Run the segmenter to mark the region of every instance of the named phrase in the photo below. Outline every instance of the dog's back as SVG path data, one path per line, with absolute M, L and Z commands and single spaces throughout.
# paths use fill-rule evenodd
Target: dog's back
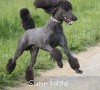
M 20 10 L 20 17 L 22 21 L 22 25 L 25 30 L 31 29 L 35 28 L 35 23 L 33 19 L 30 14 L 29 10 L 26 8 L 24 8 Z

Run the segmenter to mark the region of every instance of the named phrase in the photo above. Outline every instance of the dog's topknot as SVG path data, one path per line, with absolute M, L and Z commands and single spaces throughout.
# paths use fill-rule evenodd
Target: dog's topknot
M 23 18 L 29 15 L 30 13 L 28 9 L 26 8 L 24 8 L 20 10 L 20 17 Z
M 34 4 L 36 6 L 36 8 L 44 8 L 45 9 L 46 7 L 54 7 L 59 5 L 59 3 L 61 0 L 35 0 Z M 63 1 L 63 0 L 62 1 Z
M 67 0 L 35 0 L 34 4 L 36 8 L 43 8 L 46 12 L 50 14 L 54 14 L 54 13 L 57 9 L 57 7 L 60 7 L 64 9 L 64 10 L 68 10 L 73 8 L 72 7 L 71 3 Z
M 72 6 L 70 2 L 66 0 L 65 1 L 65 2 L 61 4 L 61 6 L 64 10 L 68 11 L 66 10 L 72 10 Z

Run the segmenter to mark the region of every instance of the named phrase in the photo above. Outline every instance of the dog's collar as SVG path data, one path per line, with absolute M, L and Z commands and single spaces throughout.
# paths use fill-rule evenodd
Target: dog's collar
M 51 16 L 51 20 L 57 23 L 59 23 L 61 22 L 57 20 L 52 17 Z

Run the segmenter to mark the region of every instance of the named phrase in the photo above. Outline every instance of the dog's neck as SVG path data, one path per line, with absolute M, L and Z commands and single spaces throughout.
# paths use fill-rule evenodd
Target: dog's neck
M 52 17 L 51 18 L 52 21 L 58 23 L 62 23 L 60 21 Z
M 57 20 L 53 18 L 52 18 L 46 23 L 46 27 L 47 27 L 51 28 L 48 30 L 53 31 L 51 30 L 56 31 L 62 31 L 63 27 L 62 29 L 62 22 Z

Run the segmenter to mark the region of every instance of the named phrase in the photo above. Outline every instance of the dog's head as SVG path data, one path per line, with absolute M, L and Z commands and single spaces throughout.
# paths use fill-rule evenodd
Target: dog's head
M 68 24 L 71 25 L 72 23 L 72 21 L 76 21 L 77 19 L 77 17 L 73 14 L 72 10 L 72 6 L 70 2 L 67 0 L 35 0 L 34 4 L 36 7 L 37 8 L 43 8 L 45 11 L 46 12 L 49 14 L 52 14 L 52 17 L 60 21 L 64 21 Z

